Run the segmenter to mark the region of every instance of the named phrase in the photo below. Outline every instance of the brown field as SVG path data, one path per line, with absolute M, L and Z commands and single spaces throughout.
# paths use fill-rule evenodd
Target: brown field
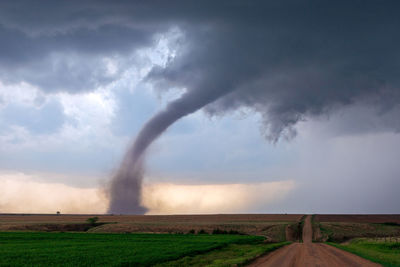
M 363 237 L 373 238 L 386 237 L 396 237 L 400 236 L 400 215 L 316 215 L 314 218 L 314 241 L 323 241 L 344 242 L 354 238 Z
M 369 215 L 350 215 L 330 214 L 326 214 L 322 215 L 317 215 L 315 216 L 315 220 L 321 222 L 342 222 L 363 223 L 383 223 L 392 222 L 399 223 L 400 225 L 400 214 L 395 214 L 389 215 L 391 214 Z
M 258 223 L 271 222 L 294 222 L 299 220 L 304 215 L 298 214 L 227 214 L 205 215 L 62 215 L 55 215 L 45 214 L 41 215 L 35 214 L 0 214 L 0 224 L 15 223 L 80 223 L 84 222 L 89 218 L 95 216 L 99 217 L 99 221 L 104 222 L 129 223 L 169 223 L 167 224 L 176 223 L 211 223 L 240 222 L 252 222 L 256 224 Z
M 237 233 L 266 236 L 269 241 L 282 241 L 286 239 L 286 227 L 291 224 L 295 223 L 301 219 L 303 215 L 297 214 L 244 214 L 202 215 L 46 215 L 24 214 L 4 214 L 0 216 L 0 231 L 79 231 L 102 232 L 114 233 L 129 232 L 175 233 L 187 233 L 190 231 L 198 232 L 202 230 L 210 234 L 217 229 L 228 232 L 233 231 Z M 99 223 L 105 223 L 88 229 L 86 220 L 94 216 L 99 217 Z
M 202 231 L 208 233 L 218 230 L 253 235 L 261 235 L 266 236 L 268 241 L 274 242 L 288 240 L 296 241 L 302 233 L 298 231 L 301 219 L 305 215 L 299 214 L 231 214 L 209 215 L 89 215 L 9 214 L 0 214 L 0 231 L 81 231 L 115 233 L 139 232 L 162 233 L 185 233 Z M 357 237 L 371 237 L 400 236 L 400 226 L 395 224 L 400 222 L 400 215 L 314 215 L 313 220 L 313 240 L 322 242 L 327 240 L 341 242 Z M 99 224 L 95 226 L 89 226 L 86 220 L 94 216 L 99 217 Z

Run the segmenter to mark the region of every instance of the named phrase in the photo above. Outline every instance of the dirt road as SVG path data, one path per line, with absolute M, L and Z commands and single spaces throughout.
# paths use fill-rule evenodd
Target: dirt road
M 288 266 L 326 266 L 333 267 L 356 266 L 364 267 L 381 266 L 377 264 L 373 263 L 355 255 L 321 243 L 312 243 L 312 231 L 311 216 L 306 216 L 303 232 L 303 243 L 295 243 L 277 250 L 265 256 L 260 258 L 248 266 L 278 266 L 283 267 Z

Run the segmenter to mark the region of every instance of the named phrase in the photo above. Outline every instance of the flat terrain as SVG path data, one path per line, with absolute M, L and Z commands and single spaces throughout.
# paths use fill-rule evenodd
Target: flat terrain
M 311 221 L 311 215 L 306 217 L 303 230 L 303 243 L 295 243 L 275 251 L 265 256 L 258 259 L 249 266 L 327 266 L 331 267 L 352 266 L 381 266 L 371 262 L 353 254 L 344 251 L 324 244 L 320 244 L 312 243 L 312 235 L 313 233 Z
M 360 223 L 385 223 L 392 222 L 399 223 L 400 225 L 400 214 L 390 215 L 385 214 L 371 215 L 350 215 L 328 214 L 324 214 L 322 215 L 317 215 L 315 216 L 315 220 L 321 222 L 339 222 Z
M 163 267 L 167 266 L 172 267 L 181 267 L 186 266 L 195 267 L 193 266 L 200 267 L 207 266 L 212 267 L 242 266 L 251 261 L 251 260 L 288 244 L 288 242 L 282 242 L 280 243 L 269 243 L 247 244 L 231 244 L 221 249 L 214 250 L 204 254 L 200 254 L 193 256 L 187 256 L 175 261 L 165 262 L 155 266 L 159 267 Z
M 158 222 L 174 223 L 177 222 L 181 223 L 185 222 L 189 223 L 193 223 L 197 222 L 202 223 L 219 222 L 223 223 L 228 222 L 252 222 L 256 223 L 282 221 L 297 221 L 304 215 L 300 214 L 227 214 L 205 215 L 89 215 L 74 215 L 32 214 L 0 214 L 0 223 L 13 222 L 31 222 L 35 223 L 66 222 L 75 222 L 77 223 L 85 221 L 87 218 L 95 216 L 99 217 L 100 221 L 107 222 L 116 222 L 120 223 L 129 222 L 141 222 L 145 223 Z
M 400 215 L 317 215 L 313 217 L 313 226 L 315 230 L 318 230 L 314 237 L 314 241 L 325 242 L 325 241 L 332 242 L 345 242 L 354 238 L 363 237 L 373 238 L 386 237 L 393 237 L 395 236 L 400 237 Z
M 400 238 L 389 238 L 391 239 L 384 238 L 376 239 L 358 238 L 342 244 L 330 243 L 334 246 L 358 255 L 376 262 L 380 263 L 385 266 L 400 266 Z
M 241 233 L 251 235 L 261 235 L 267 237 L 269 241 L 274 242 L 286 241 L 286 226 L 294 223 L 300 220 L 303 215 L 293 214 L 235 214 L 233 215 L 168 215 L 163 216 L 141 215 L 96 215 L 99 219 L 99 223 L 107 223 L 90 229 L 89 232 L 108 233 L 145 232 L 150 233 L 185 233 L 202 231 L 207 233 L 211 233 L 216 230 Z M 86 231 L 86 220 L 95 215 L 8 215 L 2 214 L 0 217 L 0 231 Z
M 72 260 L 73 265 L 122 265 L 147 266 L 151 265 L 168 266 L 240 266 L 256 259 L 250 266 L 380 266 L 367 259 L 389 266 L 399 266 L 400 258 L 399 244 L 400 236 L 400 215 L 319 215 L 307 216 L 299 214 L 252 214 L 198 215 L 94 215 L 0 214 L 0 265 L 24 266 L 26 262 L 36 265 L 61 265 Z M 87 219 L 95 216 L 100 218 L 96 224 L 87 223 Z M 330 242 L 326 244 L 313 242 Z
M 148 266 L 175 260 L 187 256 L 191 256 L 222 248 L 232 244 L 242 245 L 249 244 L 260 245 L 265 238 L 254 236 L 228 235 L 188 235 L 166 234 L 104 234 L 82 233 L 51 233 L 29 232 L 1 232 L 0 237 L 0 266 Z

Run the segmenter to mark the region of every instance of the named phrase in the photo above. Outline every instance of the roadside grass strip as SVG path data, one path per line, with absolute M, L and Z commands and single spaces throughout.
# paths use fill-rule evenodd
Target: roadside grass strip
M 375 241 L 371 239 L 360 238 L 351 240 L 348 244 L 340 244 L 328 242 L 328 244 L 352 253 L 369 260 L 374 262 L 379 263 L 386 267 L 394 267 L 400 266 L 400 242 L 391 242 Z
M 231 244 L 221 249 L 211 251 L 205 254 L 193 256 L 188 256 L 178 260 L 164 263 L 156 266 L 158 267 L 167 266 L 171 267 L 174 266 L 201 266 L 216 267 L 241 266 L 245 265 L 249 263 L 253 260 L 268 253 L 281 247 L 292 243 L 290 242 L 282 242 L 280 243 L 273 243 L 267 244 L 263 243 L 257 244 Z
M 192 256 L 223 248 L 231 244 L 258 244 L 265 239 L 259 236 L 229 235 L 153 234 L 122 234 L 66 233 L 24 232 L 0 232 L 0 266 L 149 266 L 179 259 L 186 256 Z

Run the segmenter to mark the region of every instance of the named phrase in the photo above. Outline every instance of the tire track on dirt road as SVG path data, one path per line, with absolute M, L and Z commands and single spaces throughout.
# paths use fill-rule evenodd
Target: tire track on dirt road
M 272 252 L 265 256 L 258 259 L 249 265 L 247 266 L 256 267 L 267 267 L 271 266 L 290 267 L 305 266 L 309 267 L 313 266 L 341 267 L 347 266 L 354 267 L 370 267 L 381 266 L 381 265 L 371 262 L 348 252 L 320 243 L 312 243 L 312 237 L 313 233 L 311 220 L 311 216 L 307 216 L 304 222 L 302 239 L 303 237 L 303 243 L 294 243 Z

